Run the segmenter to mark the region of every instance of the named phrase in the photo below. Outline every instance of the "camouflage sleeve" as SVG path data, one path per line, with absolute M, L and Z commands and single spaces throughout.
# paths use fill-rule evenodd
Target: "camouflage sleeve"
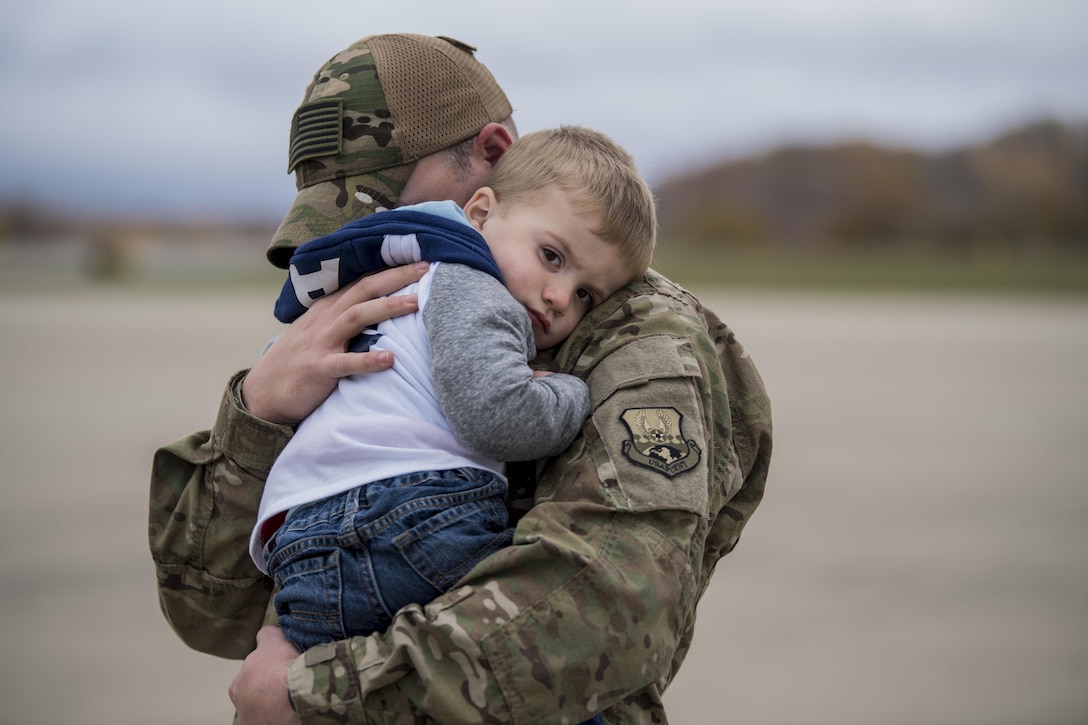
M 328 644 L 308 651 L 292 663 L 288 676 L 292 699 L 304 723 L 510 722 L 514 723 L 579 722 L 608 707 L 613 723 L 660 713 L 660 696 L 690 638 L 699 586 L 693 572 L 707 528 L 707 434 L 696 382 L 698 366 L 683 358 L 683 343 L 661 337 L 637 341 L 610 355 L 589 376 L 594 408 L 581 436 L 541 473 L 532 509 L 518 522 L 513 545 L 482 562 L 457 588 L 429 604 L 402 609 L 387 632 Z
M 242 659 L 255 647 L 255 634 L 261 625 L 271 593 L 271 581 L 258 571 L 249 558 L 248 543 L 267 472 L 292 433 L 291 427 L 269 424 L 247 413 L 241 404 L 240 389 L 246 370 L 230 379 L 213 430 L 195 433 L 155 452 L 150 485 L 149 540 L 157 575 L 160 604 L 165 617 L 182 640 L 195 649 L 222 657 Z

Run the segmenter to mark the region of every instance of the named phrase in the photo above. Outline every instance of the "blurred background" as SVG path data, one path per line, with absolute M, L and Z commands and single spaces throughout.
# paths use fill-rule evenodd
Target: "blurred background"
M 224 691 L 237 665 L 187 651 L 158 613 L 146 535 L 147 480 L 154 448 L 211 424 L 223 386 L 276 332 L 270 306 L 281 276 L 264 261 L 264 247 L 295 193 L 285 169 L 289 120 L 312 74 L 327 58 L 363 35 L 381 32 L 444 34 L 472 43 L 510 97 L 522 133 L 571 122 L 604 130 L 631 151 L 659 195 L 661 240 L 655 266 L 696 292 L 731 325 L 758 363 L 775 403 L 776 447 L 767 499 L 701 605 L 696 645 L 667 697 L 676 723 L 1081 723 L 1088 720 L 1088 480 L 1083 471 L 1088 409 L 1088 3 L 1083 0 L 825 0 L 626 2 L 622 8 L 567 1 L 457 4 L 404 0 L 388 12 L 347 0 L 302 3 L 198 0 L 171 6 L 119 1 L 44 0 L 0 9 L 0 383 L 5 506 L 0 506 L 0 641 L 6 649 L 0 688 L 11 723 L 226 723 L 232 713 Z

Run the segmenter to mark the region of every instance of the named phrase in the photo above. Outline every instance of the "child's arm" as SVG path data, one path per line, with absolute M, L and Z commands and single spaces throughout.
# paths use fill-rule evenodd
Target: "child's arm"
M 453 431 L 461 444 L 499 461 L 531 460 L 561 453 L 579 433 L 589 410 L 588 388 L 580 379 L 567 375 L 534 376 L 527 363 L 534 354 L 531 324 L 525 311 L 493 277 L 460 265 L 444 264 L 436 271 L 423 315 L 431 347 L 431 362 L 436 392 Z

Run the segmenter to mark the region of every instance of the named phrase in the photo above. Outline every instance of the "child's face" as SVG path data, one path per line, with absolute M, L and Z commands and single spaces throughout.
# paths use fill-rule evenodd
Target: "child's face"
M 628 282 L 633 277 L 622 262 L 617 247 L 602 240 L 593 231 L 598 221 L 595 215 L 580 214 L 564 193 L 555 187 L 540 193 L 535 200 L 511 205 L 498 203 L 491 189 L 485 187 L 477 192 L 464 208 L 469 220 L 486 240 L 504 278 L 505 285 L 514 298 L 526 308 L 532 322 L 536 348 L 543 350 L 561 344 L 590 309 Z

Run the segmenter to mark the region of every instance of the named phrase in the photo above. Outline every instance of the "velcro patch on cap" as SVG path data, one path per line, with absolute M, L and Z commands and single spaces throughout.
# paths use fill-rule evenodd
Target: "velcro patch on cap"
M 343 99 L 324 99 L 300 106 L 292 119 L 288 174 L 292 171 L 303 161 L 341 154 L 343 140 L 342 133 Z

